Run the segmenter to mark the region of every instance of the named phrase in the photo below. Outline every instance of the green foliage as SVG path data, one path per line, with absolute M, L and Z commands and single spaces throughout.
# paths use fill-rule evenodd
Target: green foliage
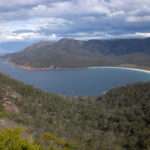
M 0 103 L 0 118 L 4 118 L 9 116 L 9 113 L 3 110 L 5 109 L 3 107 Z
M 143 83 L 111 90 L 107 94 L 97 98 L 92 97 L 86 98 L 79 97 L 75 98 L 65 97 L 55 95 L 42 92 L 40 90 L 34 89 L 30 86 L 23 85 L 22 83 L 13 80 L 5 76 L 0 75 L 0 92 L 1 104 L 6 98 L 17 106 L 19 110 L 19 114 L 10 114 L 6 117 L 20 125 L 20 124 L 27 127 L 32 127 L 34 138 L 39 143 L 47 150 L 52 150 L 67 149 L 71 150 L 75 148 L 79 150 L 110 150 L 108 149 L 117 150 L 150 150 L 150 83 Z M 39 140 L 40 135 L 44 135 L 44 140 L 40 138 Z M 3 112 L 4 110 L 0 108 L 0 112 Z M 73 145 L 77 145 L 77 147 Z M 74 143 L 76 144 L 69 144 Z
M 3 111 L 1 112 L 0 113 L 0 118 L 4 118 L 9 116 L 9 113 L 4 111 Z
M 23 129 L 19 129 L 19 128 L 17 129 L 6 129 L 0 130 L 0 150 L 42 150 L 39 145 L 32 143 L 31 143 L 25 139 L 24 140 L 22 136 L 21 138 L 22 130 Z
M 75 150 L 75 147 L 64 140 L 59 138 L 52 134 L 48 133 L 44 133 L 40 139 L 40 142 L 46 142 L 46 144 L 47 146 L 43 146 L 46 148 L 42 148 L 42 146 L 38 144 L 36 144 L 32 139 L 32 142 L 28 140 L 31 139 L 28 137 L 32 135 L 26 135 L 27 133 L 24 129 L 20 128 L 7 128 L 5 129 L 1 129 L 0 132 L 0 150 Z M 43 144 L 45 145 L 45 143 Z
M 46 133 L 43 133 L 40 139 L 40 142 L 43 142 L 45 146 L 46 145 L 52 145 L 52 144 L 56 146 L 57 147 L 62 148 L 64 150 L 76 150 L 77 148 L 75 145 L 70 142 L 69 142 L 66 140 L 62 138 L 58 138 L 56 135 L 49 132 L 44 132 Z

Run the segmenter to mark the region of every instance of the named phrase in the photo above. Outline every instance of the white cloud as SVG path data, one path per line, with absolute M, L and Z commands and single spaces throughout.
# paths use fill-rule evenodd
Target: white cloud
M 127 19 L 128 22 L 136 22 L 134 23 L 139 22 L 150 22 L 150 16 L 129 16 Z
M 65 20 L 60 18 L 36 18 L 25 21 L 21 20 L 22 21 L 16 21 L 2 22 L 0 25 L 0 40 L 3 41 L 7 40 L 10 41 L 17 40 L 34 39 L 47 39 L 45 38 L 53 39 L 57 38 L 56 35 L 57 34 L 51 33 L 46 35 L 42 33 L 41 34 L 41 29 L 48 28 L 53 32 L 53 30 L 58 30 L 60 27 L 63 28 L 66 26 L 71 24 L 71 22 Z
M 7 6 L 20 5 L 29 5 L 38 3 L 40 0 L 0 0 L 0 6 Z
M 137 32 L 135 35 L 139 37 L 141 37 L 145 38 L 150 37 L 150 32 L 148 33 L 141 33 Z
M 86 38 L 90 36 L 89 33 L 94 37 L 107 37 L 109 38 L 113 36 L 112 33 L 114 34 L 119 32 L 119 37 L 121 33 L 123 37 L 126 36 L 130 37 L 135 36 L 142 36 L 138 34 L 145 34 L 149 36 L 150 27 L 145 30 L 144 25 L 150 23 L 150 0 L 72 0 L 68 1 L 60 0 L 0 0 L 0 9 L 1 13 L 0 18 L 0 39 L 3 40 L 5 39 L 14 40 L 12 39 L 19 40 L 34 38 L 58 38 L 58 35 L 65 36 L 65 35 L 85 37 Z M 7 7 L 12 8 L 16 8 L 7 11 L 3 11 L 2 7 L 3 8 Z M 30 5 L 30 7 L 25 7 L 25 5 Z M 25 31 L 23 32 L 15 32 L 17 31 Z

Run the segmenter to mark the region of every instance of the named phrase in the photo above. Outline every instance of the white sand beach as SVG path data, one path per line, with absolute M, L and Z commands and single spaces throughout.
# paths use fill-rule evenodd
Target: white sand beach
M 124 67 L 119 67 L 115 66 L 117 67 L 107 66 L 93 66 L 91 67 L 87 67 L 90 69 L 104 68 L 106 68 L 110 69 L 108 68 L 113 69 L 124 69 L 128 70 L 141 72 L 148 73 L 150 74 L 150 70 L 142 69 L 138 68 Z

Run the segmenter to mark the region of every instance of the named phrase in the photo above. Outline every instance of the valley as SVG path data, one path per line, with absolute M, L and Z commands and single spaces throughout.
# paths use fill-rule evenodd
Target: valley
M 0 95 L 1 99 L 0 104 L 0 127 L 3 128 L 9 127 L 20 128 L 26 128 L 25 132 L 27 135 L 27 140 L 34 139 L 39 146 L 39 144 L 46 150 L 49 148 L 62 149 L 66 148 L 70 150 L 74 149 L 83 150 L 88 150 L 107 149 L 109 148 L 122 150 L 126 148 L 139 150 L 144 149 L 148 150 L 149 146 L 148 138 L 149 134 L 149 113 L 150 85 L 148 82 L 139 84 L 130 85 L 108 91 L 104 96 L 88 97 L 83 98 L 81 97 L 75 98 L 59 96 L 54 94 L 49 94 L 14 80 L 9 77 L 0 74 Z M 40 135 L 46 136 L 48 138 L 40 139 L 39 141 Z M 5 132 L 9 134 L 10 130 Z M 16 133 L 12 131 L 12 135 Z
M 0 0 L 0 150 L 150 150 L 150 0 Z

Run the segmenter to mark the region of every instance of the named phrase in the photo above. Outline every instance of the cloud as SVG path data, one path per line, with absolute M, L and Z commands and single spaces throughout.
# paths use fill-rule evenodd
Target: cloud
M 47 39 L 56 39 L 62 37 L 67 37 L 80 38 L 85 39 L 90 37 L 93 38 L 107 38 L 140 37 L 148 37 L 150 32 L 150 0 L 125 0 L 127 1 L 121 0 L 64 0 L 4 0 L 0 0 L 0 40 L 4 41 L 11 40 Z
M 133 22 L 137 23 L 142 22 L 150 22 L 150 16 L 129 16 L 127 19 L 128 22 Z

